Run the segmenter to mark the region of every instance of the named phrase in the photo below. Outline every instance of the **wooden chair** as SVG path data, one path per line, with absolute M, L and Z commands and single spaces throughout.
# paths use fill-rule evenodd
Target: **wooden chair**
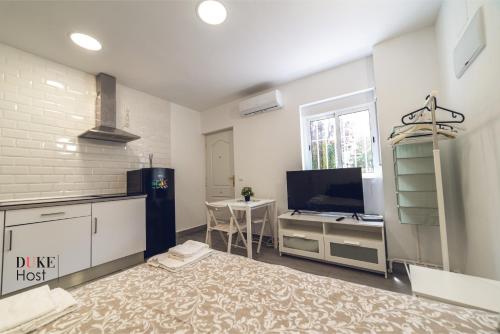
M 235 233 L 239 235 L 246 249 L 247 244 L 242 232 L 246 230 L 246 224 L 240 224 L 230 205 L 218 206 L 205 202 L 207 210 L 207 226 L 206 243 L 212 246 L 212 242 L 211 231 L 218 231 L 221 237 L 227 246 L 227 252 L 231 254 L 232 237 Z M 229 217 L 229 221 L 226 219 L 220 217 L 222 214 L 225 217 Z M 224 234 L 227 234 L 227 243 L 224 235 Z
M 260 252 L 264 231 L 267 223 L 269 223 L 269 214 L 267 206 L 264 213 L 264 216 L 261 218 L 252 218 L 252 224 L 254 224 L 261 225 L 257 251 L 257 253 L 261 253 Z M 271 233 L 271 238 L 274 245 L 274 240 L 273 233 L 272 224 L 269 224 Z

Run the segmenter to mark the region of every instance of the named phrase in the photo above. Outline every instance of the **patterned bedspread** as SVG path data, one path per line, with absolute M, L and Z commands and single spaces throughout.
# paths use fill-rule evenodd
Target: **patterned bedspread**
M 38 333 L 249 333 L 496 333 L 497 316 L 490 313 L 430 301 L 325 277 L 305 273 L 284 267 L 250 260 L 244 257 L 215 252 L 213 255 L 176 274 L 144 264 L 90 283 L 71 291 L 79 304 L 79 309 L 40 329 Z

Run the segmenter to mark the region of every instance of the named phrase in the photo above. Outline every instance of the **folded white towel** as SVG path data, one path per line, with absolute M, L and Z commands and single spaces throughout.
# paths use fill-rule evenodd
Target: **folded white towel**
M 11 334 L 28 333 L 40 328 L 45 325 L 73 311 L 77 306 L 76 301 L 70 293 L 60 288 L 57 288 L 49 291 L 49 296 L 54 306 L 53 310 L 40 316 L 12 327 L 9 329 L 4 331 L 0 331 L 3 334 Z M 30 302 L 33 303 L 33 300 L 24 305 L 25 308 Z M 48 290 L 48 286 L 44 286 L 45 290 Z M 32 298 L 37 296 L 31 294 Z M 16 295 L 19 296 L 27 292 Z
M 202 250 L 193 256 L 186 258 L 180 258 L 174 255 L 170 254 L 170 252 L 164 253 L 153 257 L 148 260 L 148 264 L 155 267 L 159 267 L 166 270 L 174 272 L 180 270 L 189 265 L 191 265 L 212 254 L 213 250 L 209 248 L 203 248 Z
M 57 309 L 50 295 L 50 290 L 47 284 L 41 287 L 32 289 L 1 300 L 0 301 L 0 333 L 26 323 Z
M 193 256 L 197 254 L 203 250 L 209 248 L 208 244 L 192 240 L 188 240 L 182 244 L 170 248 L 168 252 L 173 255 L 179 258 L 188 258 Z

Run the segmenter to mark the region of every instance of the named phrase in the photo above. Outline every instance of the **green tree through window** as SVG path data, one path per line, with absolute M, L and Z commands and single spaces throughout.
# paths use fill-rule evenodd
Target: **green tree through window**
M 372 135 L 370 125 L 370 114 L 368 109 L 349 113 L 340 114 L 339 116 L 333 115 L 323 118 L 311 120 L 309 124 L 309 128 L 311 139 L 310 145 L 311 159 L 311 165 L 312 169 L 322 169 L 342 167 L 344 168 L 355 167 L 362 167 L 364 173 L 369 173 L 374 171 L 372 144 Z

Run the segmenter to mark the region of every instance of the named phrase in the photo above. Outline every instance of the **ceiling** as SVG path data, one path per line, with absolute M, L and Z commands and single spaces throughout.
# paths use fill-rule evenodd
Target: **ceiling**
M 241 1 L 222 0 L 228 11 L 228 19 L 220 26 L 210 26 L 200 21 L 196 14 L 197 1 L 180 1 L 102 1 L 98 2 L 82 1 L 25 1 L 0 2 L 0 41 L 10 45 L 58 62 L 93 74 L 104 72 L 114 75 L 122 84 L 197 110 L 203 110 L 258 91 L 327 69 L 370 54 L 373 46 L 383 40 L 423 27 L 433 25 L 442 2 L 438 0 L 251 0 Z M 103 49 L 97 53 L 84 50 L 70 42 L 69 34 L 76 31 L 92 35 L 102 42 Z

